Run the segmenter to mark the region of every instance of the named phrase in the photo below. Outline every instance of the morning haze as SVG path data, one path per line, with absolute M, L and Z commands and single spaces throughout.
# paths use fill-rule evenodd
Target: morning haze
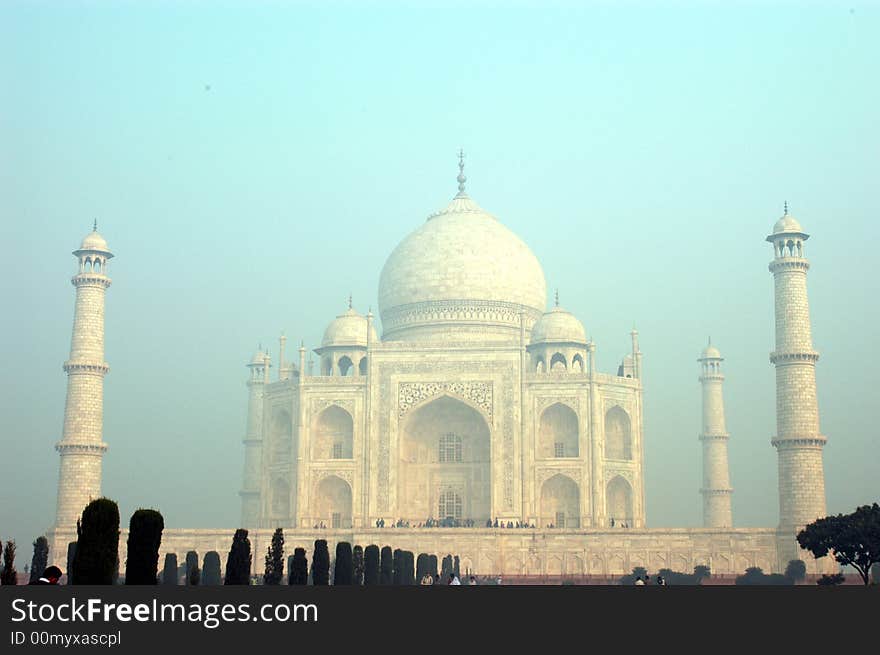
M 774 349 L 772 246 L 765 242 L 786 201 L 809 235 L 809 291 L 822 430 L 828 512 L 844 512 L 878 498 L 873 374 L 867 351 L 876 339 L 877 305 L 869 219 L 877 214 L 876 173 L 880 12 L 872 5 L 685 6 L 501 7 L 384 5 L 176 4 L 10 2 L 0 8 L 0 143 L 0 174 L 7 267 L 3 279 L 3 476 L 0 536 L 26 544 L 53 524 L 63 410 L 74 298 L 74 251 L 95 220 L 115 255 L 106 302 L 106 356 L 103 493 L 119 501 L 124 523 L 136 507 L 157 507 L 171 527 L 234 527 L 238 524 L 247 398 L 245 365 L 260 343 L 277 359 L 279 333 L 286 333 L 291 358 L 300 342 L 316 349 L 327 324 L 348 306 L 376 313 L 379 274 L 394 246 L 455 196 L 458 147 L 466 149 L 467 193 L 527 243 L 545 270 L 549 310 L 554 290 L 597 345 L 597 370 L 614 374 L 637 326 L 643 358 L 646 516 L 649 527 L 701 525 L 700 370 L 696 360 L 710 335 L 725 357 L 725 399 L 734 526 L 776 526 L 778 518 L 774 371 L 767 354 Z

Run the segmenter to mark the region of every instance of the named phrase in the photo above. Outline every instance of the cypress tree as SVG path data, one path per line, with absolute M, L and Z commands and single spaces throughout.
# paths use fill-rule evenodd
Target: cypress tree
M 400 549 L 394 549 L 393 554 L 393 563 L 392 584 L 396 586 L 402 584 L 403 565 L 402 556 L 403 551 Z
M 39 536 L 33 543 L 33 555 L 30 570 L 30 575 L 29 582 L 34 583 L 41 577 L 48 563 L 48 556 L 49 548 L 46 536 Z
M 214 586 L 222 584 L 221 575 L 221 562 L 219 554 L 215 551 L 210 551 L 205 554 L 203 565 L 202 582 L 203 585 Z
M 392 549 L 388 546 L 384 546 L 381 550 L 380 579 L 380 585 L 392 585 L 394 581 L 393 577 L 394 573 Z
M 444 583 L 448 581 L 449 576 L 453 571 L 453 560 L 451 555 L 447 555 L 442 559 L 441 572 L 441 578 Z
M 271 544 L 267 550 L 267 554 L 265 560 L 264 585 L 280 585 L 283 578 L 284 563 L 283 562 L 284 540 L 283 532 L 281 528 L 277 528 L 274 533 L 272 539 Z
M 178 566 L 177 555 L 174 553 L 166 553 L 164 563 L 162 578 L 162 584 L 177 586 L 178 582 Z
M 379 549 L 377 545 L 368 545 L 364 553 L 364 585 L 379 585 Z
M 416 578 L 420 583 L 424 577 L 430 573 L 430 559 L 428 555 L 424 553 L 420 553 L 416 560 Z
M 17 585 L 17 572 L 14 567 L 14 562 L 16 546 L 14 541 L 8 540 L 3 549 L 3 566 L 0 572 L 0 585 Z
M 353 578 L 353 556 L 351 544 L 347 542 L 337 542 L 333 585 L 351 585 Z
M 76 547 L 77 542 L 73 541 L 68 543 L 67 556 L 66 563 L 67 561 L 67 584 L 70 585 L 75 584 L 73 580 L 73 564 L 75 559 Z
M 356 545 L 353 550 L 353 569 L 354 573 L 353 584 L 359 586 L 364 584 L 364 550 L 360 545 Z
M 438 576 L 438 559 L 436 554 L 431 554 L 429 557 L 429 571 L 435 580 Z
M 200 582 L 200 573 L 198 555 L 195 551 L 189 551 L 186 555 L 186 563 L 185 584 L 188 586 L 198 586 Z
M 125 585 L 157 585 L 159 551 L 164 524 L 164 519 L 158 511 L 151 509 L 138 509 L 131 515 L 127 545 L 127 554 L 125 574 Z
M 326 540 L 320 539 L 315 541 L 314 546 L 312 566 L 312 579 L 313 585 L 329 585 L 329 570 L 330 562 L 329 553 Z
M 72 568 L 76 571 L 74 585 L 112 585 L 118 555 L 119 539 L 119 513 L 117 503 L 104 497 L 90 502 L 85 508 L 77 525 L 77 544 Z
M 248 530 L 240 528 L 236 530 L 233 539 L 232 545 L 227 558 L 224 585 L 248 585 L 250 582 L 250 573 L 252 561 L 251 546 L 248 536 Z
M 306 585 L 308 581 L 308 563 L 305 548 L 297 547 L 294 552 L 289 570 L 289 585 Z
M 460 560 L 457 554 L 453 559 L 453 571 L 456 577 L 460 578 Z
M 402 569 L 400 579 L 400 584 L 405 585 L 412 585 L 415 583 L 414 572 L 414 554 L 410 551 L 402 551 L 401 556 L 401 561 Z

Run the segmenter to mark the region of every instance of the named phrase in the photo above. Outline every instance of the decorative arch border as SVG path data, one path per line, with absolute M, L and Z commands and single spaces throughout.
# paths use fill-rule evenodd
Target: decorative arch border
M 398 418 L 402 419 L 410 410 L 416 409 L 441 396 L 447 396 L 465 403 L 477 411 L 485 418 L 491 430 L 493 419 L 493 385 L 491 381 L 478 381 L 450 382 L 402 382 L 398 384 Z

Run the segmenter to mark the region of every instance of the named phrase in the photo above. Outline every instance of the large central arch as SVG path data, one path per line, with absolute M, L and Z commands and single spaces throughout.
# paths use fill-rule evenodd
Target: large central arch
M 410 411 L 401 424 L 400 434 L 398 492 L 400 518 L 418 523 L 430 518 L 439 520 L 451 517 L 464 520 L 471 519 L 478 525 L 485 524 L 491 512 L 490 428 L 482 414 L 466 403 L 450 396 L 441 396 Z

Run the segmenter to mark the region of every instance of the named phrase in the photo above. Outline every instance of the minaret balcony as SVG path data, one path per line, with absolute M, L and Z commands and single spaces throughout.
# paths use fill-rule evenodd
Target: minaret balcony
M 794 363 L 814 363 L 818 361 L 819 357 L 819 353 L 815 351 L 785 352 L 774 351 L 770 354 L 769 359 L 772 364 L 777 364 L 782 365 Z

